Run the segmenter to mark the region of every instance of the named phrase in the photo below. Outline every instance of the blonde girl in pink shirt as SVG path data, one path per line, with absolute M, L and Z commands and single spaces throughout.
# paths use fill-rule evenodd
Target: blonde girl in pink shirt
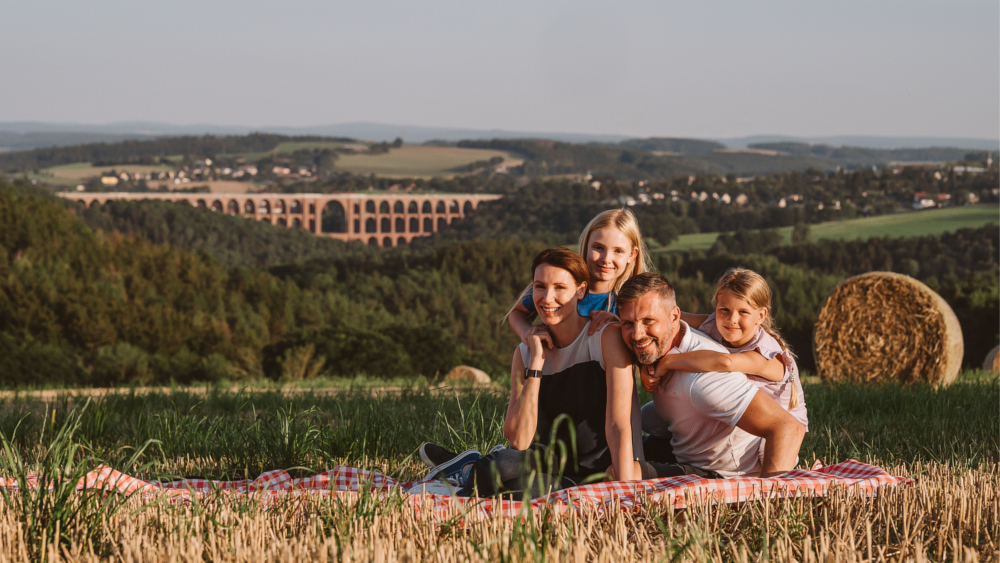
M 789 412 L 808 430 L 808 420 L 802 388 L 794 355 L 773 325 L 770 289 L 763 277 L 751 270 L 740 268 L 731 268 L 719 279 L 713 299 L 715 312 L 710 315 L 682 313 L 682 321 L 706 334 L 727 348 L 730 353 L 726 354 L 707 350 L 665 355 L 657 362 L 654 375 L 657 380 L 671 370 L 699 372 L 744 372 L 750 381 Z

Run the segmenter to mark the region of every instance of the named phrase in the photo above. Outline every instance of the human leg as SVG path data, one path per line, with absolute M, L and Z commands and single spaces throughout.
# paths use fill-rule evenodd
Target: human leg
M 563 476 L 552 475 L 545 459 L 546 448 L 539 444 L 532 444 L 527 450 L 517 450 L 509 448 L 493 451 L 473 465 L 469 480 L 469 487 L 477 492 L 479 497 L 490 497 L 501 494 L 513 500 L 520 500 L 526 492 L 531 499 L 553 491 L 576 485 L 574 481 Z
M 671 444 L 672 435 L 667 422 L 657 411 L 652 401 L 643 406 L 641 410 L 642 430 L 649 434 L 643 438 L 643 452 L 646 460 L 653 462 L 676 464 L 677 460 L 673 452 Z

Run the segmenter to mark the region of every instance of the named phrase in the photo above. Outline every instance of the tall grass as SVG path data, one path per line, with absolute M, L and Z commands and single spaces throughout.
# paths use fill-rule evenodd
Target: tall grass
M 503 443 L 502 422 L 507 402 L 506 394 L 497 390 L 459 389 L 439 391 L 423 388 L 394 391 L 348 390 L 337 392 L 236 392 L 214 389 L 206 393 L 183 391 L 103 396 L 92 400 L 88 408 L 79 413 L 74 438 L 96 457 L 113 464 L 122 462 L 132 447 L 154 440 L 137 461 L 146 465 L 145 477 L 199 476 L 222 479 L 253 478 L 268 470 L 298 468 L 301 474 L 322 471 L 337 463 L 367 467 L 405 478 L 415 477 L 424 468 L 413 455 L 422 441 L 433 441 L 455 450 L 474 446 L 484 452 L 497 443 Z M 851 458 L 884 464 L 934 462 L 970 467 L 1000 462 L 1000 386 L 995 376 L 970 371 L 949 387 L 937 389 L 927 385 L 904 386 L 889 382 L 879 385 L 807 384 L 804 391 L 811 424 L 799 456 L 804 464 L 818 458 L 829 464 Z M 50 403 L 35 401 L 24 395 L 0 401 L 0 429 L 17 451 L 29 456 L 53 423 L 64 424 L 73 408 L 85 401 L 69 393 Z
M 249 498 L 213 497 L 177 507 L 99 490 L 75 492 L 76 480 L 102 462 L 145 479 L 199 476 L 224 479 L 252 478 L 273 468 L 311 474 L 341 462 L 408 479 L 426 470 L 412 454 L 424 439 L 456 449 L 476 446 L 482 451 L 503 440 L 501 423 L 508 397 L 495 389 L 304 392 L 175 391 L 105 396 L 90 400 L 69 393 L 47 402 L 23 394 L 0 401 L 0 475 L 15 478 L 19 489 L 0 490 L 0 559 L 47 561 L 98 559 L 158 561 L 340 560 L 405 561 L 540 561 L 563 560 L 634 561 L 816 561 L 997 560 L 1000 540 L 1000 387 L 996 376 L 972 371 L 947 388 L 887 383 L 873 386 L 806 384 L 805 393 L 811 424 L 801 454 L 804 464 L 817 457 L 829 463 L 852 457 L 883 466 L 892 473 L 913 476 L 916 484 L 883 491 L 872 499 L 837 489 L 821 499 L 767 500 L 726 505 L 692 504 L 682 512 L 648 502 L 635 512 L 613 510 L 564 514 L 548 510 L 475 522 L 457 510 L 441 522 L 428 505 L 414 506 L 404 495 L 371 493 L 264 504 Z M 29 488 L 29 472 L 52 486 Z
M 16 487 L 0 487 L 4 508 L 12 514 L 16 514 L 23 533 L 21 537 L 25 556 L 32 561 L 46 560 L 46 546 L 68 544 L 72 538 L 89 550 L 101 552 L 110 538 L 106 523 L 121 510 L 134 493 L 120 493 L 114 490 L 92 489 L 77 490 L 78 482 L 103 463 L 74 439 L 82 427 L 81 420 L 87 411 L 85 404 L 81 409 L 66 413 L 60 426 L 56 422 L 56 411 L 52 411 L 52 419 L 43 419 L 39 428 L 36 446 L 31 452 L 23 452 L 15 445 L 18 426 L 9 434 L 0 432 L 0 474 L 13 480 Z M 151 441 L 126 457 L 120 457 L 119 470 L 142 472 L 145 468 L 136 464 Z M 29 481 L 29 474 L 36 479 Z

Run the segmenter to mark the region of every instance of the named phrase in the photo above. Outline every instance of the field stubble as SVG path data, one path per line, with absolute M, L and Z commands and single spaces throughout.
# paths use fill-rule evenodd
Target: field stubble
M 805 389 L 812 427 L 801 452 L 804 463 L 819 457 L 831 463 L 851 457 L 880 465 L 893 474 L 913 477 L 914 484 L 884 490 L 870 499 L 839 488 L 822 498 L 774 499 L 718 506 L 696 501 L 680 512 L 651 502 L 634 511 L 588 509 L 566 515 L 547 509 L 474 522 L 456 511 L 442 522 L 426 505 L 413 505 L 402 496 L 363 494 L 260 503 L 252 499 L 218 496 L 180 506 L 115 495 L 65 495 L 38 501 L 39 490 L 6 495 L 0 517 L 0 560 L 247 561 L 335 560 L 340 561 L 584 561 L 787 561 L 995 561 L 1000 559 L 1000 475 L 997 426 L 1000 391 L 995 377 L 967 373 L 951 387 L 885 385 L 869 386 L 811 384 Z M 405 479 L 417 476 L 422 467 L 412 453 L 422 439 L 483 449 L 501 440 L 499 424 L 506 398 L 496 391 L 406 392 L 382 396 L 367 391 L 313 396 L 213 391 L 205 395 L 181 392 L 77 399 L 68 396 L 54 402 L 12 398 L 1 402 L 0 427 L 6 440 L 0 471 L 5 476 L 39 470 L 79 472 L 99 462 L 123 468 L 146 479 L 199 473 L 212 478 L 251 478 L 269 469 L 299 467 L 299 473 L 311 473 L 339 463 L 370 468 Z

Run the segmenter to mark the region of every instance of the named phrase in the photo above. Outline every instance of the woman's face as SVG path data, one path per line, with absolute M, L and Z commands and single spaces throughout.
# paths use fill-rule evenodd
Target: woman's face
M 586 291 L 586 284 L 577 285 L 572 275 L 567 271 L 561 268 L 547 264 L 541 264 L 535 269 L 533 283 L 533 300 L 538 314 L 542 322 L 548 325 L 555 325 L 569 318 L 577 316 L 577 303 L 583 296 Z
M 590 273 L 592 283 L 603 281 L 612 281 L 618 279 L 625 271 L 630 261 L 634 259 L 637 252 L 630 240 L 618 229 L 610 226 L 595 230 L 591 233 L 586 251 L 586 259 Z
M 716 320 L 717 328 L 724 339 L 735 347 L 742 346 L 751 340 L 756 334 L 757 328 L 766 315 L 767 309 L 753 307 L 751 304 L 728 291 L 724 291 L 718 295 L 716 302 Z

